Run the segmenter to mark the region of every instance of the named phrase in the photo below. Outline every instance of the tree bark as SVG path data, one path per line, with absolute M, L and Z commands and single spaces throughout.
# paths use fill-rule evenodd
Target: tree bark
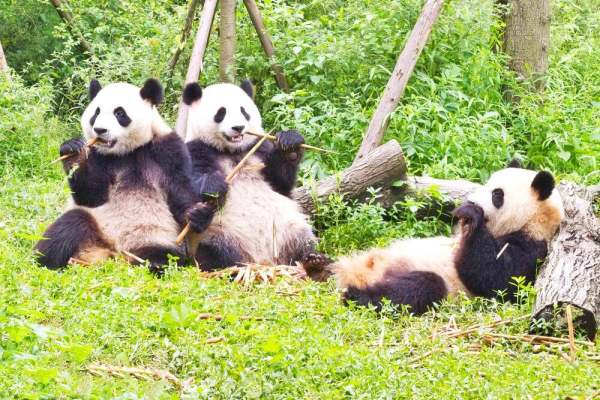
M 534 308 L 534 319 L 541 318 L 552 322 L 561 323 L 555 319 L 555 306 L 560 310 L 565 305 L 570 304 L 578 310 L 580 315 L 575 321 L 576 325 L 584 331 L 590 339 L 594 339 L 600 319 L 600 222 L 594 214 L 592 203 L 594 194 L 590 189 L 566 182 L 560 184 L 558 188 L 564 204 L 565 216 L 558 233 L 550 245 L 549 254 L 536 281 L 537 296 Z
M 203 57 L 208 43 L 217 3 L 217 0 L 205 0 L 200 23 L 196 36 L 186 76 L 185 84 L 197 81 L 202 70 Z M 180 100 L 175 130 L 184 140 L 186 135 L 187 124 L 188 106 Z
M 505 0 L 509 8 L 505 16 L 504 51 L 509 57 L 509 68 L 516 72 L 521 79 L 531 81 L 537 89 L 543 89 L 545 82 L 544 77 L 548 68 L 548 51 L 550 39 L 550 30 L 551 8 L 550 0 Z
M 329 196 L 334 193 L 339 193 L 350 199 L 358 198 L 364 195 L 369 187 L 376 187 L 388 185 L 395 181 L 406 178 L 406 165 L 400 145 L 396 141 L 392 140 L 377 148 L 366 157 L 340 173 L 321 180 L 313 187 L 300 187 L 293 191 L 292 196 L 307 214 L 313 214 L 315 207 L 315 201 L 326 201 Z
M 197 8 L 200 3 L 200 0 L 190 0 L 189 4 L 186 18 L 185 22 L 178 45 L 172 57 L 169 62 L 168 67 L 168 76 L 170 81 L 175 69 L 182 51 L 183 51 L 186 42 L 190 34 L 195 14 Z
M 219 40 L 220 45 L 219 64 L 219 70 L 220 80 L 223 82 L 235 82 L 235 43 L 236 39 L 235 34 L 235 26 L 236 0 L 220 0 L 220 17 Z
M 9 72 L 8 65 L 3 49 L 1 42 L 0 43 L 0 73 L 3 73 L 7 75 L 5 76 L 9 76 Z
M 62 0 L 49 0 L 53 5 L 61 18 L 65 23 L 70 32 L 75 35 L 80 45 L 86 53 L 92 54 L 92 47 L 79 30 L 74 24 L 72 14 L 68 11 L 63 8 L 63 4 Z
M 243 0 L 248 11 L 249 15 L 257 33 L 264 51 L 270 61 L 272 70 L 275 74 L 276 81 L 280 89 L 287 93 L 290 89 L 282 68 L 275 60 L 275 50 L 271 38 L 266 29 L 262 16 L 256 3 L 254 0 Z
M 388 126 L 391 113 L 395 110 L 404 92 L 406 86 L 418 59 L 431 31 L 432 27 L 440 12 L 443 4 L 443 0 L 427 0 L 419 17 L 409 37 L 403 50 L 398 59 L 392 75 L 387 84 L 379 104 L 372 118 L 354 162 L 357 162 L 364 157 L 381 143 L 384 133 Z

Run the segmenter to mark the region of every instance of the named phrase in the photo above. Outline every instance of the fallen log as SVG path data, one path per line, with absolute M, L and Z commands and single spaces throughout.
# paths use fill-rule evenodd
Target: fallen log
M 537 296 L 533 313 L 532 330 L 537 331 L 541 328 L 540 320 L 550 323 L 550 330 L 564 329 L 565 309 L 567 305 L 573 306 L 575 315 L 575 327 L 584 331 L 590 339 L 594 340 L 600 319 L 600 221 L 594 214 L 592 202 L 595 194 L 593 190 L 568 182 L 563 182 L 558 187 L 564 204 L 565 216 L 558 233 L 549 246 L 549 254 L 536 281 Z

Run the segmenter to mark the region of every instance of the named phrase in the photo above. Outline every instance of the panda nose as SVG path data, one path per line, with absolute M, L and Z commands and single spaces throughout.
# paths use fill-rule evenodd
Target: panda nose
M 245 127 L 246 126 L 240 125 L 238 126 L 233 126 L 232 129 L 237 132 L 241 134 Z
M 101 135 L 106 133 L 107 131 L 107 129 L 103 128 L 95 127 L 94 130 L 96 133 L 96 134 Z

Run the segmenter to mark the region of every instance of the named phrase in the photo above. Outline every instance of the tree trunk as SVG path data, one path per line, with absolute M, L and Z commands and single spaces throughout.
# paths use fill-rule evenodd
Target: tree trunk
M 186 42 L 190 34 L 194 18 L 195 13 L 197 8 L 200 3 L 200 0 L 190 0 L 190 1 L 185 22 L 178 45 L 169 63 L 168 68 L 168 76 L 170 81 L 172 77 L 182 51 L 183 51 Z
M 3 49 L 1 42 L 0 43 L 0 73 L 3 73 L 9 76 L 9 72 L 8 65 Z
M 256 3 L 254 0 L 243 0 L 248 11 L 249 15 L 257 33 L 262 46 L 271 64 L 271 68 L 275 74 L 276 81 L 280 89 L 287 93 L 290 90 L 282 68 L 275 60 L 275 50 L 271 38 L 266 29 L 262 16 Z
M 583 329 L 590 339 L 594 339 L 600 318 L 600 222 L 594 214 L 592 203 L 594 193 L 589 189 L 566 182 L 558 186 L 564 204 L 565 216 L 557 235 L 550 245 L 549 254 L 536 281 L 537 296 L 534 308 L 534 319 L 540 318 L 561 325 L 560 318 L 556 320 L 554 311 L 560 311 L 563 305 L 572 304 L 580 314 L 575 321 L 576 325 Z
M 76 36 L 81 46 L 86 53 L 92 54 L 92 48 L 90 44 L 75 25 L 73 21 L 73 18 L 71 13 L 63 8 L 62 0 L 49 0 L 53 5 L 71 33 Z
M 550 39 L 550 29 L 551 9 L 550 0 L 505 0 L 509 8 L 505 16 L 504 51 L 509 57 L 509 67 L 516 72 L 521 79 L 531 81 L 537 89 L 543 89 L 545 82 L 544 77 L 548 68 L 548 51 Z
M 199 80 L 199 75 L 202 70 L 203 57 L 207 46 L 217 4 L 217 0 L 205 0 L 200 23 L 196 36 L 186 76 L 185 84 Z M 186 135 L 187 124 L 188 106 L 180 100 L 175 130 L 184 140 Z
M 391 113 L 395 110 L 404 91 L 418 59 L 431 31 L 432 27 L 438 16 L 443 4 L 443 0 L 428 0 L 425 4 L 421 14 L 412 30 L 403 50 L 398 59 L 392 75 L 387 84 L 379 104 L 372 118 L 354 162 L 358 161 L 364 157 L 381 143 L 384 133 L 388 126 Z
M 220 0 L 220 21 L 219 36 L 220 46 L 219 69 L 220 80 L 223 82 L 235 82 L 235 26 L 236 0 Z

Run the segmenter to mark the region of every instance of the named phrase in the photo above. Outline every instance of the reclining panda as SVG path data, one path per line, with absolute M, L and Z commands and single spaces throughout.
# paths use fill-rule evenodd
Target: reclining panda
M 50 225 L 36 246 L 39 264 L 54 269 L 66 266 L 71 258 L 88 263 L 93 263 L 122 252 L 134 254 L 137 258 L 149 261 L 152 270 L 160 273 L 160 266 L 167 264 L 169 254 L 178 257 L 181 263 L 185 260 L 184 249 L 174 243 L 184 221 L 186 210 L 196 202 L 190 183 L 191 162 L 185 145 L 178 135 L 165 124 L 155 108 L 163 99 L 163 89 L 158 81 L 149 78 L 141 89 L 127 83 L 114 83 L 102 88 L 97 80 L 92 80 L 89 87 L 90 102 L 80 119 L 85 139 L 99 139 L 98 143 L 87 150 L 85 140 L 79 138 L 68 140 L 60 148 L 60 155 L 72 155 L 63 161 L 64 170 L 70 174 L 68 180 L 73 195 L 66 212 Z
M 507 168 L 494 173 L 486 184 L 470 195 L 465 203 L 453 212 L 460 223 L 456 236 L 398 240 L 385 248 L 376 248 L 353 255 L 342 257 L 339 261 L 329 265 L 305 265 L 308 275 L 318 280 L 334 275 L 345 301 L 353 301 L 361 305 L 375 305 L 379 310 L 385 297 L 397 305 L 408 305 L 414 314 L 420 314 L 445 298 L 463 291 L 466 295 L 493 298 L 503 295 L 506 300 L 514 301 L 517 289 L 512 277 L 524 277 L 527 284 L 535 280 L 538 261 L 546 257 L 548 243 L 554 235 L 563 217 L 562 202 L 552 175 L 546 171 L 536 172 L 519 168 Z
M 193 186 L 203 201 L 191 210 L 188 215 L 193 234 L 189 235 L 189 248 L 201 269 L 208 270 L 250 262 L 269 265 L 291 264 L 313 254 L 316 239 L 306 217 L 295 202 L 289 196 L 296 182 L 298 167 L 304 153 L 300 146 L 304 141 L 302 136 L 294 131 L 278 132 L 275 143 L 265 141 L 228 186 L 224 179 L 254 145 L 258 139 L 246 132 L 263 133 L 261 114 L 253 101 L 254 89 L 248 81 L 244 81 L 241 86 L 227 83 L 215 84 L 202 89 L 197 83 L 189 83 L 183 91 L 183 101 L 190 106 L 186 138 L 193 165 Z

